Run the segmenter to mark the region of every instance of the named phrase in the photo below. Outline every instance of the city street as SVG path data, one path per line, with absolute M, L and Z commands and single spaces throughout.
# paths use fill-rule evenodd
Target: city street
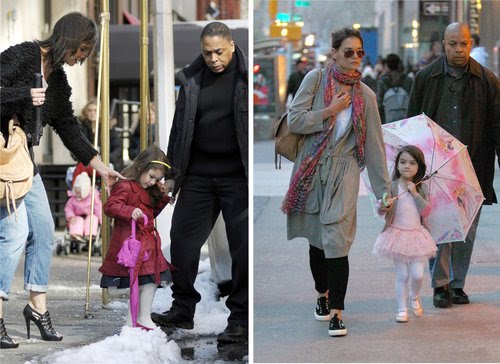
M 472 304 L 437 310 L 432 304 L 432 292 L 427 268 L 421 294 L 425 316 L 418 318 L 411 316 L 408 323 L 403 324 L 395 322 L 396 304 L 394 289 L 395 275 L 393 261 L 373 256 L 371 250 L 376 237 L 383 224 L 374 218 L 368 197 L 361 191 L 358 203 L 358 226 L 356 239 L 349 256 L 350 276 L 343 319 L 348 330 L 347 337 L 328 337 L 328 323 L 315 321 L 313 314 L 316 302 L 316 295 L 308 263 L 308 245 L 306 239 L 286 240 L 286 219 L 279 209 L 288 185 L 292 164 L 284 159 L 282 170 L 274 170 L 274 145 L 272 141 L 254 143 L 254 362 L 298 362 L 500 362 L 500 268 L 499 205 L 484 207 L 482 213 L 465 290 L 469 295 Z M 495 179 L 496 193 L 500 196 L 500 173 L 497 167 Z

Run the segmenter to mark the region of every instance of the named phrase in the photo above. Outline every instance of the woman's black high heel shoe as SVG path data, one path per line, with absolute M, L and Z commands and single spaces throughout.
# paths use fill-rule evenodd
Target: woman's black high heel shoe
M 19 344 L 14 342 L 8 335 L 5 326 L 3 318 L 0 318 L 0 349 L 16 348 L 20 345 Z
M 24 308 L 23 312 L 26 322 L 27 334 L 28 340 L 30 337 L 30 320 L 34 322 L 37 326 L 40 332 L 42 339 L 46 341 L 61 341 L 63 337 L 60 333 L 55 330 L 52 326 L 49 312 L 47 310 L 43 315 L 31 308 L 31 307 L 28 303 Z

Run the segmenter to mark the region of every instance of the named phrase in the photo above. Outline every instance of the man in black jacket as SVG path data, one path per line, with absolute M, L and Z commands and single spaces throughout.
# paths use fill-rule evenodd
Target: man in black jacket
M 443 43 L 447 53 L 416 74 L 412 87 L 407 113 L 407 117 L 415 116 L 423 112 L 467 146 L 471 159 L 485 198 L 484 205 L 490 205 L 497 202 L 493 184 L 495 161 L 495 153 L 500 156 L 500 84 L 494 74 L 469 57 L 472 44 L 469 28 L 466 24 L 452 23 L 446 29 Z M 469 304 L 468 296 L 463 290 L 466 276 L 469 266 L 480 213 L 479 211 L 468 233 L 465 242 L 439 244 L 436 258 L 430 260 L 430 269 L 434 291 L 433 305 L 440 308 L 447 308 L 454 304 Z
M 195 308 L 201 297 L 193 286 L 197 275 L 201 247 L 207 239 L 221 210 L 226 226 L 226 230 L 232 262 L 232 289 L 225 303 L 230 311 L 227 328 L 218 337 L 219 343 L 247 341 L 248 335 L 248 112 L 248 80 L 247 61 L 239 47 L 234 44 L 229 28 L 221 22 L 211 22 L 201 32 L 201 55 L 189 66 L 178 73 L 181 86 L 168 145 L 168 157 L 179 173 L 175 181 L 167 181 L 175 196 L 180 191 L 173 214 L 171 233 L 171 262 L 177 269 L 172 272 L 173 284 L 172 288 L 174 300 L 171 309 L 163 314 L 153 314 L 152 318 L 158 325 L 193 329 Z

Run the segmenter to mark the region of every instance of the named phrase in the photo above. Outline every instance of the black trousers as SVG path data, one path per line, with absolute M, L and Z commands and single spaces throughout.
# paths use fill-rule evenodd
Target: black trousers
M 177 269 L 172 272 L 173 286 L 173 308 L 182 310 L 188 318 L 194 316 L 196 304 L 200 301 L 201 297 L 194 287 L 194 283 L 197 275 L 201 248 L 207 239 L 221 210 L 225 222 L 230 254 L 232 259 L 232 290 L 227 299 L 226 304 L 230 311 L 228 323 L 248 326 L 248 186 L 246 178 L 231 177 L 219 178 L 188 176 L 181 189 L 173 214 L 171 232 L 171 262 Z
M 349 274 L 349 264 L 347 256 L 338 258 L 325 258 L 324 251 L 315 247 L 310 244 L 309 255 L 310 267 L 315 284 L 315 288 L 317 292 L 322 293 L 329 292 L 328 299 L 330 309 L 335 309 L 344 310 L 344 303 L 347 289 Z

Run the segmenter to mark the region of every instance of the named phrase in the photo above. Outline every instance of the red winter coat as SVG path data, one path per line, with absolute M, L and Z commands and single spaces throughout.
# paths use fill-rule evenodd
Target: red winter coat
M 107 216 L 115 219 L 113 231 L 110 244 L 103 264 L 99 269 L 100 272 L 109 276 L 122 277 L 129 277 L 129 269 L 125 267 L 117 262 L 117 256 L 122 244 L 131 234 L 131 217 L 132 213 L 135 208 L 140 208 L 147 217 L 149 222 L 145 227 L 142 219 L 137 220 L 136 238 L 144 245 L 149 256 L 149 260 L 143 262 L 138 274 L 139 276 L 156 274 L 155 281 L 159 281 L 159 273 L 169 269 L 169 265 L 161 251 L 161 239 L 153 225 L 155 217 L 159 214 L 169 201 L 170 199 L 167 195 L 154 206 L 152 204 L 151 199 L 146 190 L 140 186 L 139 182 L 126 180 L 118 182 L 112 189 L 110 195 L 104 206 L 104 211 Z

